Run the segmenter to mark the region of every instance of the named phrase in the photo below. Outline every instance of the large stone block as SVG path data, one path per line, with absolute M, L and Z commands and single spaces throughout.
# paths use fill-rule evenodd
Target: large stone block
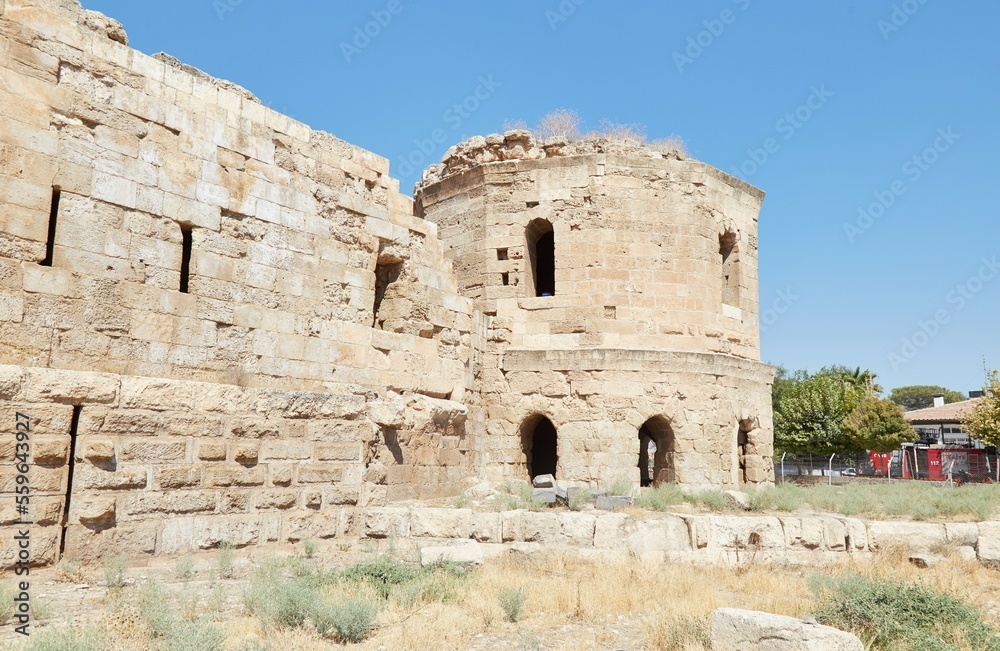
M 833 628 L 788 617 L 759 612 L 726 608 L 713 611 L 711 625 L 711 647 L 713 651 L 864 651 L 865 647 L 859 639 L 852 634 Z

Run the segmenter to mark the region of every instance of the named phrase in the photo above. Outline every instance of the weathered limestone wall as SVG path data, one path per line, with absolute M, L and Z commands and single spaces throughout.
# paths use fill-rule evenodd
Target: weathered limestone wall
M 640 481 L 640 428 L 651 419 L 657 447 L 654 478 L 694 487 L 768 483 L 773 481 L 770 388 L 773 370 L 759 362 L 757 259 L 757 216 L 764 193 L 705 164 L 686 160 L 678 154 L 606 141 L 535 141 L 528 133 L 515 131 L 465 142 L 447 153 L 443 164 L 430 169 L 416 192 L 417 212 L 438 225 L 461 288 L 488 320 L 483 350 L 475 367 L 477 402 L 469 404 L 473 414 L 482 409 L 486 423 L 484 461 L 491 479 L 539 474 L 532 465 L 531 419 L 546 416 L 558 430 L 556 477 L 574 483 L 606 483 L 620 478 Z M 532 239 L 548 228 L 554 234 L 554 296 L 537 296 L 534 280 L 540 273 Z M 724 239 L 732 249 L 725 263 L 721 251 Z
M 138 555 L 217 545 L 223 539 L 242 545 L 338 535 L 350 526 L 353 509 L 414 496 L 429 497 L 460 492 L 477 464 L 473 433 L 465 428 L 473 313 L 440 249 L 434 225 L 413 216 L 412 202 L 388 175 L 388 161 L 265 108 L 247 91 L 161 56 L 151 57 L 131 49 L 120 25 L 69 0 L 8 0 L 0 3 L 0 366 L 0 431 L 4 432 L 1 495 L 3 541 L 0 562 L 9 565 L 14 549 L 14 413 L 32 416 L 33 563 L 56 560 L 65 523 L 65 554 L 94 559 L 109 550 Z M 185 229 L 191 233 L 188 292 L 181 291 Z M 56 189 L 59 193 L 54 241 L 48 236 Z M 74 407 L 79 410 L 74 455 L 71 434 Z M 72 496 L 68 519 L 63 515 L 67 494 Z
M 453 546 L 455 558 L 469 559 L 503 553 L 512 549 L 527 553 L 555 549 L 567 550 L 609 561 L 637 558 L 645 562 L 673 561 L 730 564 L 764 563 L 768 562 L 806 564 L 841 562 L 892 546 L 912 554 L 933 556 L 933 550 L 951 546 L 957 558 L 993 563 L 1000 561 L 1000 522 L 940 523 L 889 521 L 870 521 L 830 514 L 771 516 L 692 514 L 650 514 L 641 516 L 604 512 L 533 512 L 529 511 L 481 512 L 470 509 L 382 508 L 368 510 L 363 525 L 363 535 L 372 540 L 391 539 L 398 548 L 407 549 L 398 542 L 408 539 L 415 549 L 431 548 L 442 557 L 440 546 Z
M 28 474 L 33 510 L 29 518 L 15 512 L 16 479 L 13 436 L 5 436 L 0 449 L 5 462 L 0 468 L 0 566 L 9 566 L 14 561 L 14 537 L 20 521 L 32 519 L 32 559 L 36 564 L 57 561 L 65 523 L 65 557 L 92 560 L 119 553 L 138 556 L 214 547 L 225 541 L 241 546 L 340 536 L 350 530 L 358 509 L 417 494 L 430 497 L 455 493 L 470 470 L 462 458 L 464 410 L 458 403 L 414 395 L 407 404 L 353 394 L 244 388 L 230 385 L 0 365 L 0 420 L 12 430 L 17 411 L 30 418 L 31 469 Z M 70 436 L 74 410 L 78 410 L 76 438 Z M 73 454 L 72 491 L 67 491 Z M 67 494 L 71 505 L 64 521 Z
M 544 146 L 522 131 L 490 137 L 465 142 L 416 189 L 417 212 L 438 225 L 463 291 L 481 311 L 510 321 L 510 347 L 536 348 L 612 347 L 724 353 L 759 361 L 757 254 L 757 216 L 764 196 L 761 191 L 706 164 L 635 147 L 623 147 L 604 141 Z M 547 221 L 554 231 L 556 263 L 555 297 L 535 297 L 525 231 L 537 220 Z M 738 305 L 724 305 L 720 237 L 732 233 L 739 260 Z
M 177 63 L 147 56 L 79 24 L 86 15 L 73 3 L 60 0 L 11 0 L 5 4 L 0 45 L 1 194 L 4 200 L 0 257 L 0 352 L 7 363 L 319 391 L 337 383 L 461 398 L 471 323 L 469 304 L 457 296 L 455 281 L 438 250 L 433 226 L 412 216 L 412 204 L 388 175 L 388 161 L 265 108 L 248 91 L 207 77 Z M 402 262 L 401 272 L 384 296 L 382 329 L 373 328 L 377 261 Z M 45 257 L 53 186 L 62 189 L 52 266 L 38 266 Z M 179 292 L 183 225 L 192 232 L 189 294 Z

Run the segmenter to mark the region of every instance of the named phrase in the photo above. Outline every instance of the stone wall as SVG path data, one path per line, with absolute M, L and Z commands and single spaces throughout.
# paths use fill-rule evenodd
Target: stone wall
M 1000 522 L 942 523 L 890 521 L 870 521 L 830 514 L 767 516 L 761 515 L 667 514 L 634 515 L 599 511 L 525 511 L 483 512 L 470 509 L 390 508 L 369 509 L 363 524 L 363 535 L 373 541 L 390 540 L 399 550 L 433 548 L 436 555 L 441 555 L 440 546 L 455 547 L 455 557 L 474 558 L 515 550 L 529 553 L 545 550 L 563 550 L 607 561 L 638 559 L 645 562 L 686 562 L 736 564 L 776 562 L 809 565 L 843 561 L 891 548 L 932 561 L 935 551 L 950 547 L 958 559 L 995 563 L 1000 561 Z M 477 552 L 462 548 L 478 544 Z
M 0 465 L 0 566 L 11 565 L 16 551 L 13 542 L 20 521 L 32 519 L 32 561 L 51 563 L 61 556 L 92 561 L 119 552 L 135 557 L 217 547 L 224 541 L 241 547 L 338 536 L 350 531 L 358 509 L 417 494 L 428 498 L 457 491 L 470 470 L 464 446 L 464 408 L 456 403 L 420 395 L 403 404 L 360 394 L 252 389 L 228 385 L 0 365 L 0 420 L 12 430 L 17 412 L 29 417 L 32 465 L 28 474 L 33 509 L 29 518 L 15 512 L 16 471 L 12 463 Z M 14 458 L 14 438 L 5 436 L 0 450 L 6 460 Z
M 73 2 L 58 0 L 12 0 L 4 4 L 0 50 L 1 193 L 4 199 L 0 260 L 0 356 L 7 363 L 295 389 L 324 390 L 332 385 L 354 385 L 461 398 L 472 315 L 439 251 L 434 226 L 412 216 L 412 201 L 399 193 L 385 159 L 310 128 L 261 105 L 248 91 L 210 78 L 166 57 L 149 57 L 80 24 L 88 16 Z M 378 261 L 401 265 L 383 300 L 380 327 L 373 328 Z M 51 266 L 44 266 L 54 187 L 61 191 Z M 189 291 L 180 292 L 183 228 L 191 231 Z
M 111 551 L 140 555 L 209 548 L 226 541 L 243 546 L 343 535 L 369 510 L 401 499 L 458 494 L 473 475 L 498 479 L 526 474 L 525 422 L 547 416 L 560 430 L 558 475 L 574 484 L 639 478 L 640 429 L 657 442 L 654 469 L 658 480 L 715 486 L 771 482 L 770 368 L 758 361 L 756 218 L 763 193 L 700 162 L 604 141 L 535 143 L 524 131 L 472 140 L 429 171 L 415 201 L 401 194 L 385 159 L 266 108 L 249 91 L 163 56 L 130 50 L 123 26 L 70 0 L 0 0 L 0 406 L 3 464 L 0 468 L 1 565 L 14 559 L 13 534 L 25 516 L 34 520 L 33 563 L 51 562 L 62 556 L 93 559 Z M 31 418 L 31 514 L 15 513 L 14 423 L 19 412 Z M 539 273 L 525 232 L 540 234 L 548 223 L 556 239 L 555 297 L 527 295 Z
M 33 418 L 31 484 L 34 524 L 33 562 L 51 562 L 60 555 L 93 559 L 111 550 L 138 555 L 214 546 L 225 540 L 241 545 L 338 535 L 350 525 L 353 509 L 408 497 L 456 494 L 475 471 L 474 433 L 465 429 L 473 316 L 470 302 L 460 296 L 432 224 L 413 216 L 412 201 L 400 193 L 384 159 L 266 108 L 249 92 L 160 55 L 152 57 L 128 48 L 122 26 L 69 0 L 10 0 L 0 3 L 0 359 L 0 412 L 4 451 L 0 497 L 4 534 L 2 563 L 13 559 L 14 501 L 13 427 L 18 410 Z
M 691 487 L 766 484 L 772 481 L 771 368 L 759 362 L 757 259 L 757 216 L 764 193 L 745 183 L 675 152 L 597 139 L 571 143 L 558 139 L 538 143 L 528 132 L 514 131 L 470 140 L 448 151 L 442 164 L 431 168 L 415 192 L 417 212 L 438 225 L 462 291 L 488 319 L 469 411 L 483 414 L 486 430 L 483 458 L 489 478 L 523 477 L 553 470 L 560 480 L 578 484 L 606 484 L 617 479 L 639 482 L 645 447 L 651 438 L 656 444 L 653 481 L 675 481 Z M 557 465 L 536 469 L 537 447 L 531 429 L 544 416 L 557 431 Z M 554 285 L 540 295 L 538 233 L 549 232 L 554 239 Z M 645 424 L 653 437 L 639 435 Z

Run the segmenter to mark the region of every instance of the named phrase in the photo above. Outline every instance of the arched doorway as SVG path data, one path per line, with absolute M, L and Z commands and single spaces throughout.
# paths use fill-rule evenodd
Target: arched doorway
M 646 421 L 639 429 L 639 458 L 640 482 L 642 486 L 654 486 L 664 483 L 675 483 L 675 440 L 673 431 L 668 420 L 662 416 L 656 416 Z M 650 456 L 650 443 L 654 447 Z
M 555 426 L 546 416 L 536 415 L 525 420 L 522 424 L 521 428 L 522 448 L 525 455 L 528 473 L 530 478 L 546 474 L 556 475 L 558 457 L 557 452 L 557 432 Z

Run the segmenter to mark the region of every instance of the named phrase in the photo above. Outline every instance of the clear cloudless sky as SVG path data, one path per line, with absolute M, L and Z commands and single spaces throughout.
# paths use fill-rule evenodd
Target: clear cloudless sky
M 556 108 L 574 109 L 592 129 L 604 119 L 643 125 L 652 138 L 680 134 L 692 155 L 767 191 L 759 223 L 762 359 L 793 369 L 839 364 L 872 368 L 886 389 L 907 384 L 940 384 L 962 392 L 982 387 L 984 353 L 991 368 L 1000 367 L 1000 223 L 998 209 L 1000 157 L 1000 4 L 993 0 L 768 0 L 712 0 L 701 2 L 574 0 L 441 1 L 83 0 L 84 5 L 122 21 L 134 47 L 147 53 L 166 52 L 209 73 L 251 89 L 266 105 L 388 158 L 405 192 L 419 177 L 419 171 L 465 137 L 500 131 L 506 119 L 532 123 Z

